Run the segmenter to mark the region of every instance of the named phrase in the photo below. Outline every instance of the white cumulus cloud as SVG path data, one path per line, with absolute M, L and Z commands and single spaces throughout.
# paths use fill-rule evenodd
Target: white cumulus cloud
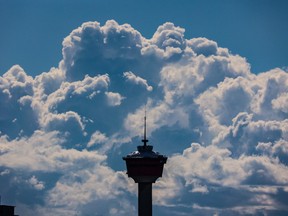
M 170 23 L 160 25 L 150 40 L 144 37 L 129 24 L 119 24 L 112 19 L 102 25 L 97 22 L 87 22 L 71 32 L 64 40 L 62 50 L 63 57 L 58 66 L 33 78 L 18 65 L 13 66 L 0 77 L 0 176 L 2 196 L 10 196 L 4 191 L 17 191 L 12 198 L 24 216 L 36 213 L 40 215 L 132 215 L 136 214 L 137 187 L 125 173 L 125 165 L 122 157 L 135 149 L 143 134 L 143 119 L 146 106 L 147 114 L 147 134 L 155 150 L 167 155 L 168 159 L 162 178 L 154 185 L 153 197 L 159 215 L 214 215 L 238 215 L 245 214 L 264 215 L 287 214 L 288 176 L 288 125 L 287 118 L 288 72 L 278 68 L 254 75 L 246 58 L 230 52 L 228 48 L 220 47 L 217 42 L 204 38 L 185 38 L 185 29 Z
M 127 80 L 128 81 L 132 82 L 132 83 L 141 85 L 145 87 L 146 87 L 147 91 L 152 91 L 153 89 L 153 87 L 148 85 L 147 80 L 144 79 L 140 77 L 135 75 L 133 72 L 129 71 L 130 72 L 124 72 L 123 75 Z

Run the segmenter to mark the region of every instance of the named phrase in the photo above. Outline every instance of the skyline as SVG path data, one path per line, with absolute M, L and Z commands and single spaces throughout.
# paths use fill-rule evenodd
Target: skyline
M 135 215 L 137 211 L 137 188 L 132 180 L 128 178 L 122 157 L 135 150 L 140 145 L 143 134 L 143 117 L 147 108 L 147 138 L 155 150 L 168 157 L 162 177 L 153 186 L 153 212 L 158 215 L 286 215 L 288 211 L 288 74 L 287 70 L 288 30 L 286 26 L 288 14 L 283 12 L 288 6 L 285 1 L 274 2 L 270 1 L 219 1 L 183 1 L 182 6 L 175 1 L 163 2 L 141 1 L 137 4 L 130 1 L 68 1 L 41 1 L 5 1 L 0 1 L 0 24 L 6 31 L 0 35 L 0 73 L 0 183 L 0 193 L 3 204 L 16 205 L 16 214 L 27 216 L 36 214 L 45 216 L 60 215 Z

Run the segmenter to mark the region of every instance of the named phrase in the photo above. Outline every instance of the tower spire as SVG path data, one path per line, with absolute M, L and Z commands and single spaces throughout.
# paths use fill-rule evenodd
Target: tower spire
M 147 145 L 148 139 L 147 141 L 146 134 L 146 106 L 145 104 L 145 108 L 144 123 L 144 137 L 142 141 L 144 143 L 144 147 L 148 146 Z

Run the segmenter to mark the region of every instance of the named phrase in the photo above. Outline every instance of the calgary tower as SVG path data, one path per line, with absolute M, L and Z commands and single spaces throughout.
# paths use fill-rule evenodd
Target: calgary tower
M 137 150 L 129 154 L 122 159 L 126 161 L 127 171 L 128 177 L 131 177 L 138 185 L 138 216 L 152 216 L 152 184 L 160 177 L 162 177 L 163 169 L 164 165 L 167 161 L 167 157 L 157 152 L 153 151 L 153 145 L 147 145 L 148 141 L 146 137 L 146 112 L 145 110 L 144 125 L 144 137 L 142 141 L 144 145 L 137 146 Z

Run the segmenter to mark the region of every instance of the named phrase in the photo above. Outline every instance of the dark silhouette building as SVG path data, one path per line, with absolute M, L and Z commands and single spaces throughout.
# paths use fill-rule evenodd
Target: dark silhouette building
M 144 139 L 142 140 L 143 144 L 142 146 L 138 146 L 136 151 L 132 152 L 122 159 L 126 161 L 127 171 L 128 177 L 131 177 L 138 185 L 138 216 L 152 216 L 152 184 L 160 177 L 162 177 L 163 167 L 167 160 L 167 157 L 157 152 L 153 152 L 153 146 L 147 144 L 148 140 L 146 138 L 146 114 L 145 112 L 144 123 Z
M 15 206 L 1 205 L 0 206 L 0 216 L 17 216 L 13 214 L 15 213 L 14 212 Z

